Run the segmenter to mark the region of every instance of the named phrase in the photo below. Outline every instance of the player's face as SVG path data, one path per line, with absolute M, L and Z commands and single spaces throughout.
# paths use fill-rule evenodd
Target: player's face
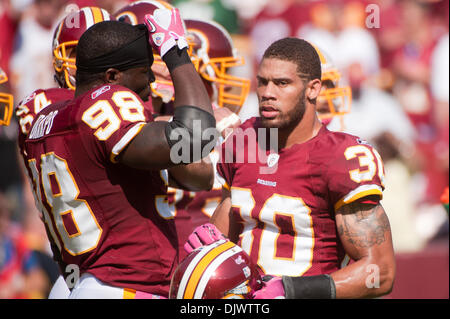
M 124 86 L 130 89 L 140 96 L 143 101 L 148 101 L 149 96 L 151 91 L 150 92 L 150 87 L 151 69 L 148 67 L 137 67 L 124 71 L 119 84 Z
M 272 58 L 265 58 L 261 64 L 257 76 L 257 93 L 259 104 L 259 110 L 261 121 L 264 127 L 272 127 L 282 129 L 294 128 L 301 120 L 305 111 L 305 91 L 306 87 L 303 80 L 297 75 L 297 65 L 293 62 Z

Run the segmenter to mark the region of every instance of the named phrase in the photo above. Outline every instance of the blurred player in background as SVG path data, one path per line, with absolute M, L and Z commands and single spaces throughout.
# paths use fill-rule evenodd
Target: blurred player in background
M 318 117 L 324 125 L 328 126 L 332 122 L 338 121 L 340 125 L 335 125 L 335 127 L 340 127 L 340 131 L 344 131 L 344 124 L 342 120 L 342 116 L 349 113 L 351 110 L 352 95 L 350 86 L 342 86 L 340 82 L 341 78 L 341 74 L 327 53 L 315 46 L 314 46 L 320 59 L 321 65 L 322 76 L 321 78 L 322 88 L 318 97 L 316 106 Z
M 395 265 L 389 221 L 380 202 L 384 185 L 384 168 L 378 152 L 366 142 L 355 136 L 327 130 L 317 117 L 316 102 L 321 90 L 321 67 L 320 58 L 313 46 L 301 39 L 287 38 L 275 42 L 266 50 L 257 75 L 260 118 L 254 118 L 242 124 L 241 129 L 278 128 L 278 145 L 273 149 L 268 145 L 258 145 L 258 140 L 250 138 L 242 149 L 231 143 L 223 143 L 222 154 L 230 153 L 234 160 L 238 154 L 264 151 L 268 162 L 260 161 L 254 164 L 221 161 L 218 165 L 218 172 L 225 180 L 222 200 L 212 218 L 214 225 L 207 225 L 190 236 L 188 244 L 195 248 L 205 242 L 223 238 L 221 231 L 245 250 L 266 275 L 273 276 L 262 289 L 254 293 L 254 298 L 352 298 L 375 297 L 389 293 L 392 288 L 395 271 Z M 261 168 L 273 168 L 272 174 L 261 174 Z M 239 131 L 229 136 L 228 141 L 239 139 Z M 356 262 L 345 267 L 346 255 Z M 376 277 L 369 278 L 370 270 Z

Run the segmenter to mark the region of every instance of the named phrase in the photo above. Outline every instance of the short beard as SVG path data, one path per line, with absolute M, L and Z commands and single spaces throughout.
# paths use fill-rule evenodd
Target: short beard
M 280 113 L 280 116 L 275 123 L 273 120 L 267 120 L 262 117 L 260 118 L 262 126 L 266 128 L 277 128 L 281 130 L 290 130 L 296 127 L 300 123 L 303 118 L 306 108 L 305 95 L 306 87 L 302 91 L 302 92 L 298 102 L 293 109 L 285 113 Z

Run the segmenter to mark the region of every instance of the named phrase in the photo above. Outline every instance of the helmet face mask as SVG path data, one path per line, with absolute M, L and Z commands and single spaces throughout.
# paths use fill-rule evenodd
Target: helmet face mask
M 346 114 L 350 112 L 351 102 L 351 88 L 347 86 L 348 87 L 334 87 L 334 83 L 328 80 L 322 80 L 322 89 L 317 100 L 317 107 L 318 115 L 321 120 L 329 119 L 335 116 L 341 116 Z
M 169 298 L 174 299 L 244 299 L 249 298 L 251 292 L 261 288 L 262 284 L 261 278 L 256 267 L 251 263 L 250 258 L 240 247 L 229 241 L 221 240 L 212 244 L 201 247 L 195 250 L 190 254 L 179 264 L 172 277 L 170 288 Z
M 236 113 L 238 113 L 249 93 L 250 87 L 250 80 L 232 74 L 236 67 L 245 65 L 244 59 L 236 55 L 236 50 L 233 45 L 231 37 L 227 31 L 220 25 L 214 22 L 190 19 L 186 19 L 187 37 L 188 42 L 192 48 L 191 58 L 199 73 L 212 90 L 211 97 L 214 102 L 220 107 L 227 107 Z
M 0 92 L 0 125 L 7 126 L 9 125 L 12 117 L 13 109 L 13 95 L 9 93 L 6 93 Z M 0 85 L 5 84 L 8 80 L 8 78 L 5 72 L 0 68 Z
M 339 82 L 341 77 L 340 73 L 333 65 L 329 57 L 325 55 L 323 51 L 315 47 L 321 61 L 322 75 L 321 79 L 322 83 L 322 89 L 317 99 L 317 113 L 320 120 L 329 120 L 334 117 L 344 115 L 350 112 L 352 99 L 351 88 L 348 86 L 340 86 Z
M 111 20 L 108 12 L 106 10 L 96 7 L 84 7 L 78 11 L 70 13 L 60 22 L 55 30 L 53 37 L 53 65 L 55 72 L 55 76 L 60 86 L 75 90 L 76 85 L 75 81 L 76 65 L 76 48 L 79 39 L 84 32 L 95 23 Z
M 53 54 L 54 55 L 53 64 L 55 70 L 55 74 L 58 79 L 58 81 L 61 85 L 73 90 L 75 90 L 76 82 L 75 84 L 76 62 L 76 47 L 79 41 L 69 41 L 59 45 L 54 49 Z
M 214 99 L 220 107 L 228 107 L 236 113 L 238 113 L 246 99 L 249 92 L 250 84 L 249 80 L 234 76 L 230 72 L 231 68 L 244 65 L 244 58 L 227 57 L 223 58 L 212 58 L 206 63 L 199 63 L 199 74 L 214 87 Z

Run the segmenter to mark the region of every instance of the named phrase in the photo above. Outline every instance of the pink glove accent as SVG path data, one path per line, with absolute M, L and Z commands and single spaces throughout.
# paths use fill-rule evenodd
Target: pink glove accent
M 285 299 L 285 292 L 281 277 L 275 277 L 266 282 L 265 281 L 263 288 L 252 293 L 252 299 Z
M 184 23 L 180 16 L 179 10 L 175 8 L 171 10 L 165 9 L 156 9 L 151 16 L 151 14 L 145 15 L 145 23 L 149 31 L 150 35 L 149 41 L 153 48 L 163 57 L 170 49 L 176 45 L 177 45 L 180 50 L 189 46 L 185 38 L 185 28 Z
M 134 299 L 167 299 L 167 298 L 162 296 L 153 294 L 140 291 L 136 291 L 136 293 Z
M 224 239 L 228 240 L 217 228 L 216 226 L 210 223 L 206 223 L 195 228 L 192 234 L 189 236 L 187 241 L 184 246 L 185 251 L 189 254 L 194 250 L 202 246 L 211 244 L 219 240 Z

